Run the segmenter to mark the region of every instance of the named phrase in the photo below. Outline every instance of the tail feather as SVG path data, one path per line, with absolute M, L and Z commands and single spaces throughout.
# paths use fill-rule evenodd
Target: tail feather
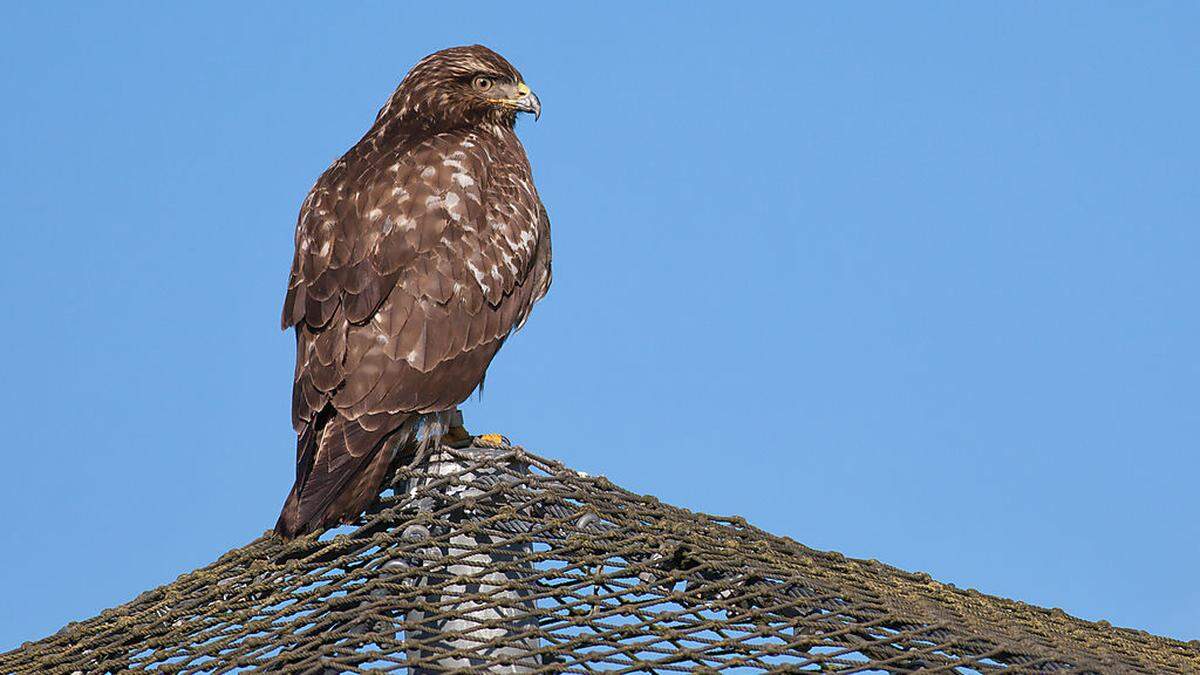
M 350 420 L 335 413 L 319 416 L 307 430 L 298 437 L 296 481 L 285 502 L 274 530 L 285 539 L 291 539 L 309 532 L 325 529 L 357 516 L 369 506 L 379 493 L 394 458 L 412 445 L 419 416 L 402 414 L 373 430 L 366 430 L 357 420 Z

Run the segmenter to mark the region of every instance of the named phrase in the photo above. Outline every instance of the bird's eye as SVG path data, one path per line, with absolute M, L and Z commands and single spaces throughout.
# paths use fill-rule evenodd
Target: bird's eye
M 491 78 L 484 76 L 477 76 L 473 81 L 473 85 L 476 90 L 483 92 L 488 91 L 494 84 Z

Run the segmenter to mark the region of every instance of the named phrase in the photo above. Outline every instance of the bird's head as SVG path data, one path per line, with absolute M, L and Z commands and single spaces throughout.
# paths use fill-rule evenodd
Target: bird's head
M 446 49 L 427 56 L 411 69 L 380 114 L 379 119 L 395 118 L 433 129 L 442 129 L 490 122 L 510 126 L 514 125 L 518 113 L 527 112 L 540 117 L 541 105 L 539 99 L 524 82 L 520 74 L 507 60 L 487 47 L 474 45 Z

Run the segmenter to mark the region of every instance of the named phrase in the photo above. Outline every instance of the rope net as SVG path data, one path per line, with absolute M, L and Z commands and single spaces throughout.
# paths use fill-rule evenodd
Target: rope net
M 402 469 L 371 510 L 354 525 L 284 544 L 268 534 L 130 602 L 0 656 L 0 672 L 85 673 L 140 671 L 221 673 L 251 670 L 315 673 L 367 672 L 651 673 L 801 671 L 873 673 L 946 672 L 1200 673 L 1200 646 L 1082 620 L 1050 610 L 960 589 L 878 563 L 817 551 L 751 527 L 739 518 L 716 517 L 676 508 L 515 448 L 442 449 L 419 467 Z

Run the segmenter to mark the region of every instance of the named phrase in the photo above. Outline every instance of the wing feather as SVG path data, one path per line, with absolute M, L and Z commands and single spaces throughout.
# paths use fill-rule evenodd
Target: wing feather
M 296 249 L 281 320 L 297 331 L 297 363 L 293 400 L 293 421 L 300 436 L 297 451 L 297 484 L 285 510 L 292 522 L 326 522 L 326 511 L 360 504 L 385 465 L 376 458 L 387 438 L 420 414 L 451 409 L 471 395 L 504 340 L 527 318 L 531 305 L 544 295 L 549 284 L 549 221 L 535 191 L 523 151 L 514 136 L 490 140 L 465 131 L 429 138 L 406 149 L 403 143 L 385 152 L 380 144 L 362 142 L 324 173 L 305 202 L 297 222 Z

